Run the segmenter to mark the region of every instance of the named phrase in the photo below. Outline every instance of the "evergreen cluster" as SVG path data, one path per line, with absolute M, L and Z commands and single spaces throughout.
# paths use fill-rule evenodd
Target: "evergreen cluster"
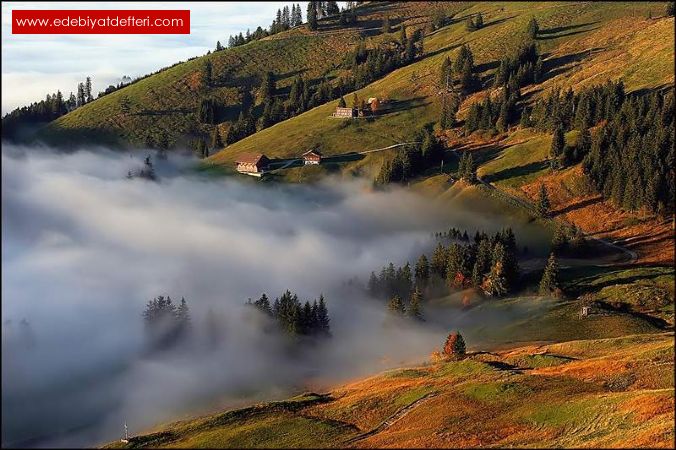
M 152 348 L 157 349 L 164 349 L 176 344 L 182 339 L 186 338 L 190 331 L 190 314 L 187 302 L 183 297 L 178 305 L 174 304 L 169 296 L 158 296 L 148 302 L 142 315 L 144 320 L 146 330 Z
M 448 288 L 461 288 L 472 286 L 480 288 L 489 295 L 500 297 L 511 291 L 518 281 L 519 273 L 516 238 L 510 227 L 491 236 L 481 232 L 476 232 L 472 243 L 461 239 L 445 247 L 442 243 L 438 244 L 432 255 L 430 267 L 430 272 L 440 278 L 445 280 Z
M 402 24 L 402 30 L 397 41 L 367 49 L 364 39 L 360 41 L 354 50 L 346 55 L 342 66 L 350 71 L 352 75 L 345 78 L 344 83 L 352 90 L 360 89 L 384 75 L 398 68 L 411 63 L 417 57 L 423 54 L 423 34 L 421 30 L 415 30 L 409 38 L 406 34 L 405 29 Z
M 44 100 L 30 104 L 30 105 L 17 108 L 6 114 L 2 119 L 2 136 L 8 139 L 13 139 L 18 138 L 20 133 L 24 127 L 29 127 L 52 121 L 69 112 L 94 100 L 92 93 L 91 77 L 86 77 L 86 81 L 78 83 L 76 95 L 71 92 L 69 98 L 65 99 L 61 91 L 51 94 L 47 94 Z
M 451 289 L 459 289 L 474 286 L 493 296 L 503 296 L 515 287 L 519 277 L 519 271 L 516 239 L 510 227 L 491 235 L 477 231 L 472 240 L 466 233 L 452 227 L 448 232 L 436 233 L 436 237 L 454 240 L 447 245 L 439 242 L 429 259 L 424 254 L 420 256 L 413 271 L 409 263 L 397 268 L 392 263 L 382 268 L 378 275 L 372 271 L 367 284 L 367 289 L 370 295 L 376 298 L 391 299 L 390 306 L 394 307 L 401 303 L 410 302 L 413 294 L 418 290 L 421 295 L 434 282 L 442 281 Z
M 330 320 L 326 304 L 323 295 L 320 295 L 319 301 L 315 300 L 311 303 L 308 301 L 301 303 L 296 294 L 287 290 L 271 304 L 266 294 L 262 294 L 260 298 L 252 303 L 250 299 L 247 304 L 254 306 L 257 309 L 275 320 L 281 330 L 291 335 L 318 336 L 330 336 Z
M 473 160 L 472 153 L 468 151 L 463 152 L 459 162 L 458 172 L 458 176 L 463 180 L 467 182 L 472 183 L 476 182 L 477 178 L 476 171 Z
M 288 6 L 277 10 L 276 16 L 269 28 L 265 29 L 259 26 L 252 34 L 248 28 L 245 34 L 241 33 L 229 36 L 228 43 L 228 47 L 233 48 L 257 40 L 267 37 L 300 25 L 303 23 L 301 8 L 299 4 L 293 4 L 290 10 Z M 219 40 L 216 45 L 216 51 L 220 51 L 224 49 Z
M 143 167 L 137 170 L 129 170 L 127 174 L 127 178 L 130 179 L 138 177 L 139 178 L 143 178 L 148 180 L 155 181 L 157 178 L 152 161 L 149 154 L 144 160 Z
M 494 87 L 505 86 L 510 86 L 514 90 L 532 83 L 536 83 L 541 79 L 543 72 L 543 63 L 537 47 L 533 40 L 528 40 L 519 46 L 516 52 L 501 59 L 500 64 L 495 74 L 494 83 Z
M 549 257 L 543 272 L 539 287 L 540 294 L 544 295 L 548 295 L 553 293 L 557 295 L 560 290 L 559 273 L 559 266 L 555 254 L 552 252 Z
M 440 163 L 443 157 L 443 147 L 429 127 L 424 127 L 414 135 L 414 144 L 410 144 L 405 146 L 399 147 L 393 159 L 385 161 L 381 167 L 379 172 L 374 181 L 376 185 L 385 185 L 392 182 L 405 182 L 419 175 L 431 167 L 435 166 Z
M 553 167 L 561 167 L 582 161 L 585 173 L 596 189 L 618 206 L 630 210 L 636 210 L 644 207 L 653 212 L 669 213 L 673 208 L 675 190 L 673 173 L 670 169 L 674 162 L 674 90 L 656 91 L 645 94 L 626 95 L 622 81 L 593 86 L 575 93 L 569 90 L 562 94 L 557 89 L 547 97 L 536 102 L 528 118 L 529 124 L 543 131 L 554 131 L 551 153 Z M 562 134 L 573 129 L 580 130 L 580 138 L 575 146 L 566 146 Z M 589 128 L 602 124 L 592 138 Z
M 633 96 L 621 106 L 606 125 L 600 129 L 594 137 L 589 153 L 584 157 L 583 166 L 585 173 L 597 190 L 619 207 L 629 210 L 637 210 L 641 208 L 664 215 L 673 213 L 675 196 L 674 173 L 674 94 L 672 89 L 667 93 L 654 92 L 644 96 Z
M 516 103 L 520 98 L 520 89 L 512 90 L 509 86 L 505 86 L 497 100 L 493 100 L 488 95 L 484 101 L 474 103 L 470 106 L 464 126 L 466 132 L 471 133 L 477 130 L 496 130 L 502 132 L 506 131 L 510 125 L 515 124 L 517 113 Z
M 413 274 L 409 263 L 397 268 L 391 263 L 387 266 L 382 268 L 379 274 L 371 273 L 367 286 L 367 290 L 370 296 L 381 299 L 389 299 L 387 306 L 388 310 L 397 315 L 404 315 L 417 320 L 423 320 L 423 290 L 429 276 L 429 268 L 425 255 L 422 255 L 417 264 Z
M 484 24 L 483 17 L 481 13 L 478 13 L 476 16 L 467 18 L 465 24 L 466 30 L 472 32 L 470 31 L 475 31 L 480 29 L 483 28 Z

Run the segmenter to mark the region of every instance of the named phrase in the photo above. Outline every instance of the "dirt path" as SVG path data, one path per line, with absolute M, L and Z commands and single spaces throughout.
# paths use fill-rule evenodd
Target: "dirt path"
M 435 392 L 431 392 L 399 410 L 392 415 L 378 426 L 370 431 L 361 434 L 345 442 L 346 446 L 384 431 L 406 415 L 416 407 L 438 394 Z

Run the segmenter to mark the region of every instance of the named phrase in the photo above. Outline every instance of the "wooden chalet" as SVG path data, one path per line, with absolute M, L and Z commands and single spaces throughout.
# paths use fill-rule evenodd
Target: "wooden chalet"
M 321 163 L 322 157 L 322 153 L 317 150 L 310 150 L 302 155 L 303 157 L 304 165 L 318 165 Z
M 334 117 L 343 118 L 354 118 L 358 116 L 357 108 L 347 107 L 336 107 L 336 109 L 334 113 L 333 114 Z
M 252 174 L 262 174 L 268 167 L 270 160 L 263 154 L 243 154 L 236 162 L 238 172 Z

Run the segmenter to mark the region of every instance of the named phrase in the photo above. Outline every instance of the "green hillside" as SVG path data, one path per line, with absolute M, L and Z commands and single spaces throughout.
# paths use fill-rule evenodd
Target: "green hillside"
M 472 32 L 467 31 L 463 19 L 425 36 L 425 55 L 421 60 L 395 71 L 357 92 L 360 98 L 376 97 L 388 99 L 390 104 L 379 117 L 351 122 L 330 118 L 337 101 L 313 109 L 299 116 L 275 125 L 230 146 L 208 159 L 209 163 L 229 165 L 241 153 L 260 152 L 277 157 L 299 156 L 308 147 L 318 146 L 328 155 L 373 149 L 407 141 L 416 129 L 427 123 L 438 121 L 440 108 L 438 74 L 442 60 L 447 56 L 454 60 L 461 45 L 467 43 L 471 48 L 480 78 L 487 84 L 501 57 L 516 49 L 529 19 L 536 16 L 542 30 L 536 41 L 544 56 L 546 74 L 544 82 L 523 89 L 524 96 L 533 100 L 555 86 L 579 88 L 622 77 L 629 91 L 673 84 L 674 46 L 673 18 L 661 17 L 664 3 L 611 3 L 579 2 L 511 3 L 471 4 L 458 15 L 458 19 L 481 11 L 486 27 Z M 468 105 L 485 95 L 486 91 L 480 91 L 466 98 L 458 114 L 461 119 Z M 651 10 L 653 19 L 645 18 Z
M 216 52 L 175 65 L 85 105 L 61 117 L 43 129 L 38 136 L 53 142 L 78 142 L 89 141 L 141 145 L 167 134 L 171 146 L 185 147 L 194 136 L 207 136 L 214 127 L 198 123 L 196 111 L 203 97 L 214 97 L 222 106 L 223 112 L 219 125 L 220 132 L 224 135 L 230 123 L 239 117 L 242 88 L 255 92 L 264 73 L 270 70 L 275 76 L 278 88 L 283 95 L 297 76 L 301 76 L 312 85 L 335 77 L 346 54 L 355 47 L 360 37 L 379 40 L 382 17 L 392 15 L 392 24 L 403 22 L 413 24 L 420 21 L 420 15 L 430 11 L 429 5 L 421 3 L 396 3 L 381 5 L 373 1 L 357 7 L 358 23 L 350 26 L 339 26 L 337 18 L 331 17 L 320 20 L 318 31 L 310 32 L 305 25 L 236 47 Z M 207 61 L 212 62 L 214 82 L 210 88 L 203 85 L 201 71 Z M 466 6 L 448 3 L 440 7 L 450 15 Z M 123 111 L 124 101 L 129 101 L 129 111 Z

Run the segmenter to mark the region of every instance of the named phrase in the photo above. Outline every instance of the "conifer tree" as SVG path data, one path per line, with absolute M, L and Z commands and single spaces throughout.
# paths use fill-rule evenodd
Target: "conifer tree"
M 419 258 L 416 264 L 415 269 L 415 285 L 419 288 L 424 288 L 427 284 L 429 279 L 430 271 L 428 260 L 425 254 L 422 254 Z
M 483 17 L 481 13 L 479 12 L 476 17 L 474 22 L 474 26 L 476 30 L 483 28 L 484 24 Z
M 447 86 L 450 87 L 452 82 L 452 63 L 450 58 L 447 57 L 443 60 L 440 71 L 439 85 L 445 90 Z
M 447 258 L 447 252 L 445 248 L 440 242 L 435 249 L 432 255 L 431 262 L 431 272 L 441 277 L 441 278 L 445 278 L 446 274 Z
M 554 132 L 550 149 L 550 157 L 554 159 L 560 158 L 563 153 L 565 145 L 564 131 L 562 126 L 558 126 Z
M 326 336 L 330 335 L 330 321 L 326 304 L 322 293 L 320 297 L 317 310 L 317 327 L 318 333 Z
M 546 265 L 544 270 L 542 278 L 540 282 L 539 289 L 541 295 L 546 295 L 551 293 L 559 288 L 559 269 L 557 260 L 555 254 L 552 252 L 549 257 Z
M 399 296 L 395 295 L 396 296 L 393 296 L 389 302 L 388 306 L 388 310 L 393 313 L 397 314 L 402 315 L 405 313 L 405 307 L 403 302 Z
M 406 314 L 410 317 L 419 320 L 423 319 L 422 311 L 422 307 L 423 297 L 421 292 L 417 287 L 412 294 L 411 297 L 408 309 L 407 308 Z
M 223 147 L 223 143 L 217 126 L 214 128 L 212 132 L 211 139 L 211 147 L 214 151 Z
M 539 189 L 538 198 L 536 202 L 536 212 L 538 217 L 543 218 L 547 217 L 549 215 L 551 206 L 548 196 L 547 190 L 544 184 L 541 184 Z
M 317 2 L 313 1 L 309 1 L 307 9 L 307 18 L 308 26 L 309 30 L 313 31 L 317 30 L 318 26 L 318 21 L 316 5 Z
M 443 349 L 443 353 L 446 357 L 450 357 L 463 356 L 466 352 L 466 348 L 463 336 L 459 332 L 455 331 L 455 332 L 450 333 L 445 342 Z
M 537 21 L 533 16 L 528 23 L 526 31 L 528 36 L 532 39 L 535 39 L 539 31 L 539 25 Z
M 210 60 L 207 60 L 204 64 L 203 66 L 202 75 L 203 82 L 206 87 L 211 87 L 213 82 L 213 68 L 212 64 Z
M 344 98 L 345 97 L 341 96 L 338 105 L 338 107 L 344 108 L 346 107 L 346 103 Z

